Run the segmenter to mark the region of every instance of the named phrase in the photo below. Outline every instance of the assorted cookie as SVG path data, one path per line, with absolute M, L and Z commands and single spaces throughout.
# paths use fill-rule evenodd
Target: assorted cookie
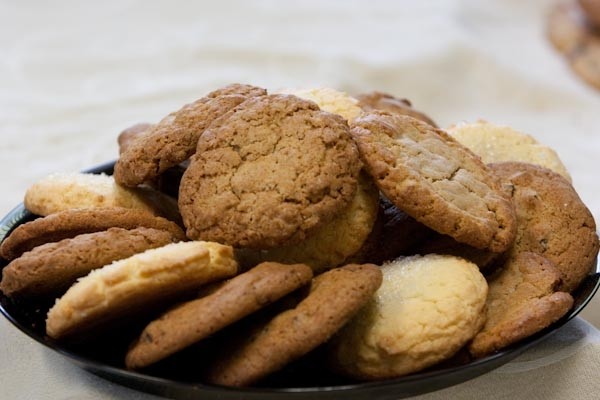
M 77 173 L 55 174 L 36 182 L 26 193 L 24 204 L 35 218 L 15 228 L 0 244 L 0 256 L 5 260 L 0 289 L 15 305 L 34 304 L 37 312 L 47 312 L 45 331 L 53 339 L 84 346 L 92 340 L 122 340 L 116 350 L 125 368 L 152 372 L 178 365 L 182 357 L 197 361 L 190 380 L 229 386 L 255 385 L 282 369 L 292 371 L 303 363 L 318 362 L 319 371 L 354 380 L 389 379 L 439 365 L 460 353 L 466 362 L 494 353 L 552 325 L 573 307 L 573 294 L 593 269 L 599 246 L 594 218 L 571 186 L 569 173 L 553 150 L 508 127 L 479 122 L 439 130 L 428 116 L 413 109 L 409 101 L 379 92 L 351 96 L 329 88 L 286 90 L 271 94 L 256 86 L 233 84 L 214 91 L 154 124 L 137 124 L 118 134 L 119 156 L 113 176 Z M 578 40 L 563 35 L 562 48 L 577 47 Z

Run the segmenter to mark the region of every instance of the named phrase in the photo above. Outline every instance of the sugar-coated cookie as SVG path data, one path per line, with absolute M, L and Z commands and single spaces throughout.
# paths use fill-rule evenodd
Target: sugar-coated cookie
M 46 333 L 53 338 L 61 338 L 88 330 L 114 319 L 135 313 L 172 296 L 199 288 L 203 284 L 230 277 L 237 273 L 237 263 L 233 257 L 233 249 L 229 246 L 208 242 L 180 242 L 149 250 L 95 270 L 88 275 L 82 278 L 63 295 L 48 312 L 46 323 Z
M 348 121 L 352 121 L 361 114 L 362 110 L 358 104 L 358 100 L 343 92 L 330 88 L 313 88 L 309 89 L 286 89 L 278 91 L 278 93 L 294 95 L 301 98 L 315 102 L 319 106 L 321 110 L 340 115 Z
M 486 281 L 475 264 L 453 256 L 428 255 L 401 258 L 382 266 L 383 282 L 373 298 L 336 336 L 330 344 L 331 361 L 339 372 L 358 379 L 369 380 L 392 378 L 421 370 L 451 357 L 480 330 L 485 320 L 485 305 L 488 288 Z

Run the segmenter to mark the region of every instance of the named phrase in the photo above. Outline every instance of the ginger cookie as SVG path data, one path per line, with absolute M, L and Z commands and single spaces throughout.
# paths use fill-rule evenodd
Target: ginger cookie
M 49 243 L 39 246 L 15 259 L 4 268 L 0 288 L 4 294 L 10 297 L 42 297 L 57 294 L 65 290 L 78 279 L 93 270 L 104 266 L 114 261 L 126 258 L 149 249 L 160 247 L 181 240 L 168 231 L 149 228 L 124 229 L 120 228 L 110 228 L 105 231 L 83 234 L 53 243 Z
M 412 117 L 420 120 L 436 128 L 437 126 L 434 121 L 425 114 L 413 108 L 411 103 L 408 99 L 398 98 L 386 93 L 375 91 L 372 92 L 360 94 L 356 96 L 359 101 L 359 106 L 365 111 L 372 111 L 377 110 L 386 111 L 392 114 L 411 116 Z
M 123 153 L 130 147 L 133 142 L 141 137 L 155 125 L 148 123 L 139 123 L 127 128 L 120 133 L 117 138 L 119 149 L 119 154 Z
M 258 248 L 263 249 L 299 242 L 308 237 L 311 231 L 330 221 L 350 204 L 356 191 L 357 179 L 361 165 L 346 122 L 340 116 L 319 110 L 317 104 L 289 95 L 270 95 L 249 99 L 213 124 L 199 139 L 197 151 L 184 174 L 180 185 L 179 206 L 189 237 L 193 239 L 212 240 L 238 247 Z
M 505 181 L 511 193 L 517 216 L 517 235 L 510 252 L 512 256 L 525 251 L 538 253 L 551 261 L 561 273 L 562 283 L 560 290 L 571 293 L 592 270 L 599 247 L 595 222 L 590 212 L 569 182 L 560 175 L 548 169 L 530 164 L 514 162 L 489 164 L 495 174 Z
M 83 208 L 118 207 L 142 210 L 174 220 L 179 217 L 176 202 L 171 198 L 150 188 L 141 188 L 131 189 L 120 186 L 115 182 L 113 177 L 103 174 L 71 173 L 54 173 L 34 183 L 26 192 L 24 202 L 25 207 L 33 213 L 42 216 L 47 216 L 54 213 L 70 209 Z
M 148 181 L 152 181 L 166 170 L 186 160 L 195 152 L 198 139 L 209 125 L 217 118 L 246 100 L 250 97 L 257 95 L 266 95 L 266 90 L 250 86 L 237 84 L 216 91 L 170 114 L 146 132 L 140 140 L 134 140 L 120 156 L 115 165 L 114 175 L 117 182 L 123 186 L 134 187 Z
M 547 26 L 547 33 L 551 42 L 566 58 L 574 72 L 590 85 L 600 89 L 600 28 L 590 23 L 596 14 L 591 5 L 592 1 L 582 1 L 578 3 L 559 3 L 554 7 L 549 15 Z M 586 8 L 587 14 L 582 8 Z
M 327 340 L 356 314 L 370 299 L 381 283 L 381 270 L 372 264 L 364 265 L 350 265 L 330 270 L 314 278 L 308 295 L 294 308 L 283 312 L 271 320 L 261 329 L 238 345 L 229 349 L 226 357 L 218 361 L 212 368 L 207 379 L 209 383 L 232 386 L 246 386 L 262 378 L 312 350 Z
M 313 275 L 310 267 L 302 264 L 289 265 L 267 262 L 261 264 L 250 270 L 233 278 L 208 295 L 176 306 L 148 325 L 131 347 L 126 356 L 126 366 L 131 369 L 143 368 L 181 350 L 277 300 L 287 294 L 309 283 Z
M 56 339 L 65 337 L 92 329 L 114 319 L 137 313 L 147 307 L 165 300 L 177 294 L 196 289 L 205 284 L 230 277 L 237 273 L 237 264 L 233 256 L 233 249 L 229 246 L 207 242 L 180 242 L 149 250 L 115 262 L 93 271 L 73 285 L 55 304 L 48 312 L 46 323 L 46 331 L 49 336 Z
M 173 237 L 180 241 L 186 240 L 185 234 L 179 226 L 173 222 L 153 215 L 147 211 L 117 207 L 101 207 L 97 208 L 70 209 L 54 213 L 18 226 L 2 243 L 0 247 L 0 255 L 4 258 L 10 260 L 17 258 L 23 253 L 32 249 L 37 246 L 47 243 L 56 242 L 82 234 L 103 231 L 113 227 L 132 229 L 139 227 L 151 228 L 170 232 Z
M 377 111 L 364 114 L 355 121 L 351 130 L 366 168 L 386 197 L 400 209 L 423 224 L 440 233 L 448 235 L 462 243 L 496 252 L 502 252 L 511 245 L 515 235 L 515 217 L 514 210 L 506 194 L 502 192 L 497 179 L 478 157 L 444 132 L 412 117 L 395 115 Z
M 488 279 L 489 289 L 486 305 L 487 318 L 483 329 L 477 334 L 469 345 L 469 351 L 475 357 L 483 357 L 532 335 L 548 326 L 566 314 L 573 304 L 573 299 L 570 294 L 556 291 L 560 284 L 561 274 L 549 260 L 538 254 L 527 252 L 517 253 L 512 259 L 506 262 L 502 269 Z
M 478 121 L 474 123 L 463 123 L 450 127 L 447 132 L 458 141 L 480 157 L 484 163 L 511 161 L 526 162 L 548 168 L 560 174 L 571 183 L 571 178 L 567 170 L 554 150 L 537 142 L 532 136 L 516 131 L 510 127 L 493 124 L 485 121 Z
M 488 285 L 476 265 L 456 257 L 429 254 L 425 256 L 415 256 L 400 258 L 382 266 L 383 282 L 371 300 L 328 344 L 332 364 L 338 372 L 362 380 L 371 380 L 392 378 L 422 370 L 451 357 L 481 329 L 485 319 L 485 303 L 488 290 Z
M 364 173 L 360 175 L 357 191 L 349 206 L 331 221 L 318 228 L 306 239 L 300 243 L 266 250 L 259 250 L 245 249 L 239 252 L 243 259 L 240 263 L 247 265 L 255 265 L 263 261 L 275 261 L 288 264 L 295 263 L 303 263 L 309 265 L 316 274 L 323 271 L 340 265 L 351 256 L 358 252 L 371 233 L 377 217 L 379 198 L 379 191 L 370 178 Z
M 361 114 L 362 110 L 358 103 L 358 100 L 350 96 L 346 93 L 329 88 L 314 88 L 310 89 L 287 89 L 278 91 L 278 93 L 294 95 L 301 98 L 315 102 L 321 110 L 340 115 L 349 122 L 353 120 Z

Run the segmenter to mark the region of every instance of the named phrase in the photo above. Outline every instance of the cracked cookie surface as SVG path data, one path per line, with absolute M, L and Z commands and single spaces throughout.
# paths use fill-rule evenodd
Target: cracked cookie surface
M 440 233 L 448 235 L 460 242 L 482 249 L 501 252 L 509 247 L 515 236 L 515 214 L 507 195 L 501 191 L 498 180 L 476 156 L 444 132 L 416 119 L 406 116 L 398 116 L 383 112 L 369 112 L 356 119 L 351 130 L 366 168 L 386 197 L 402 210 L 418 221 Z
M 570 294 L 557 291 L 561 280 L 561 274 L 552 263 L 544 257 L 530 252 L 521 252 L 506 262 L 502 269 L 488 279 L 489 289 L 486 305 L 486 322 L 482 330 L 477 334 L 469 345 L 469 352 L 476 357 L 482 357 L 508 346 L 543 329 L 563 316 L 573 306 L 573 299 Z
M 511 192 L 517 215 L 517 236 L 510 250 L 511 255 L 526 251 L 538 253 L 552 261 L 561 273 L 563 282 L 560 290 L 567 292 L 573 291 L 591 270 L 594 265 L 599 246 L 595 222 L 590 212 L 569 182 L 560 175 L 548 169 L 530 164 L 514 162 L 490 164 L 491 170 L 508 184 L 508 188 Z
M 173 167 L 186 160 L 195 152 L 198 139 L 209 125 L 216 119 L 249 98 L 266 94 L 266 90 L 248 85 L 234 84 L 215 91 L 200 99 L 183 107 L 179 110 L 170 114 L 155 125 L 149 127 L 147 131 L 134 140 L 127 144 L 115 165 L 114 175 L 116 182 L 124 186 L 133 187 L 154 179 L 169 168 Z
M 342 117 L 321 111 L 315 103 L 287 95 L 270 95 L 251 99 L 225 115 L 205 132 L 198 142 L 197 151 L 183 176 L 180 186 L 179 205 L 189 238 L 218 241 L 238 247 L 267 248 L 299 242 L 306 238 L 308 232 L 330 221 L 350 203 L 356 191 L 358 173 L 361 167 L 356 148 L 351 138 L 347 124 Z

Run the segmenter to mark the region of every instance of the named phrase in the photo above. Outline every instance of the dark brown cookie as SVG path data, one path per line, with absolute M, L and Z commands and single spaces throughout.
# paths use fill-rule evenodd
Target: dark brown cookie
M 313 275 L 310 267 L 302 264 L 287 265 L 267 262 L 261 264 L 221 285 L 217 290 L 206 296 L 176 306 L 148 325 L 128 351 L 126 358 L 126 366 L 133 369 L 145 367 L 181 350 L 277 300 L 287 294 L 309 283 Z
M 416 249 L 416 254 L 431 254 L 429 253 L 451 255 L 463 258 L 477 265 L 481 271 L 486 273 L 490 270 L 494 268 L 494 262 L 501 257 L 501 253 L 496 253 L 489 251 L 472 247 L 463 243 L 458 242 L 449 236 L 433 233 L 427 240 L 422 242 Z
M 143 227 L 169 231 L 173 237 L 179 240 L 186 240 L 185 234 L 178 225 L 164 218 L 155 216 L 146 211 L 116 207 L 107 207 L 105 208 L 69 209 L 55 213 L 18 226 L 2 243 L 0 247 L 0 255 L 9 260 L 15 259 L 25 252 L 31 250 L 37 246 L 47 243 L 55 242 L 82 234 L 103 231 L 113 227 L 128 229 Z
M 561 275 L 552 262 L 538 254 L 527 252 L 518 254 L 506 262 L 503 268 L 488 279 L 489 289 L 486 304 L 487 319 L 483 328 L 474 338 L 468 347 L 471 354 L 476 357 L 482 357 L 515 343 L 545 328 L 566 314 L 573 304 L 573 299 L 570 294 L 563 292 L 557 292 L 561 279 Z
M 319 110 L 316 104 L 290 95 L 270 95 L 250 99 L 214 123 L 200 138 L 197 151 L 183 176 L 180 187 L 179 206 L 189 238 L 222 242 L 236 247 L 267 248 L 299 242 L 306 238 L 308 232 L 330 221 L 350 203 L 356 191 L 358 174 L 361 166 L 356 148 L 350 136 L 348 126 L 342 117 Z
M 442 131 L 411 117 L 394 115 L 383 112 L 368 112 L 355 120 L 351 132 L 357 144 L 366 169 L 389 200 L 413 218 L 440 233 L 448 235 L 460 242 L 479 248 L 501 253 L 512 244 L 516 227 L 514 210 L 506 194 L 502 192 L 498 180 L 481 161 L 478 157 Z
M 147 131 L 155 125 L 148 123 L 139 123 L 127 128 L 120 133 L 118 136 L 119 155 L 123 153 L 130 147 L 133 142 L 143 136 Z
M 380 268 L 366 263 L 365 265 L 349 265 L 329 271 L 313 279 L 309 295 L 295 307 L 276 316 L 261 329 L 238 346 L 229 349 L 226 357 L 218 361 L 209 374 L 208 381 L 217 384 L 233 386 L 243 386 L 248 385 L 279 369 L 291 361 L 300 357 L 326 341 L 369 301 L 382 282 L 382 274 Z
M 138 228 L 130 230 L 119 228 L 111 228 L 105 231 L 80 235 L 70 239 L 65 239 L 55 243 L 48 243 L 37 247 L 9 263 L 3 270 L 3 275 L 0 288 L 5 295 L 12 297 L 40 297 L 57 294 L 66 289 L 80 277 L 95 269 L 144 251 L 148 249 L 160 247 L 170 243 L 180 241 L 170 231 L 147 228 Z
M 567 292 L 573 291 L 592 269 L 598 252 L 599 246 L 595 222 L 591 214 L 569 182 L 560 175 L 548 169 L 530 164 L 514 162 L 489 164 L 495 174 L 505 181 L 511 193 L 517 216 L 517 236 L 509 254 L 514 255 L 527 251 L 540 254 L 552 261 L 561 273 L 563 282 L 560 290 Z
M 398 98 L 386 93 L 375 91 L 361 94 L 355 97 L 359 100 L 359 106 L 365 111 L 369 111 L 378 110 L 387 111 L 393 114 L 406 115 L 418 119 L 435 127 L 438 127 L 433 120 L 423 113 L 413 108 L 410 100 Z
M 233 85 L 214 92 L 203 98 L 185 106 L 178 111 L 170 114 L 144 134 L 142 138 L 131 143 L 127 150 L 121 154 L 115 165 L 114 175 L 116 182 L 124 186 L 133 187 L 154 179 L 166 170 L 186 160 L 195 152 L 198 139 L 209 125 L 217 118 L 249 98 L 249 94 L 261 93 L 266 95 L 266 91 L 258 88 L 251 89 L 242 85 Z M 242 93 L 235 93 L 239 88 Z

